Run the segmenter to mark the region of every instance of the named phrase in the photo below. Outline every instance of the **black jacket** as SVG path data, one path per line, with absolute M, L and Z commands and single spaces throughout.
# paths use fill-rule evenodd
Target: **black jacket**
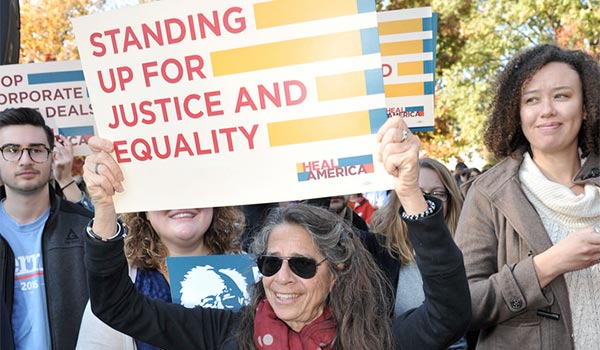
M 89 296 L 86 280 L 86 273 L 83 263 L 83 233 L 86 226 L 93 214 L 85 209 L 81 205 L 62 200 L 50 186 L 50 200 L 51 206 L 49 216 L 45 224 L 42 239 L 42 250 L 48 312 L 52 349 L 57 350 L 64 350 L 75 349 L 78 333 L 83 312 Z M 12 250 L 5 240 L 0 236 L 0 271 L 1 297 L 0 308 L 2 325 L 1 334 L 3 346 L 2 350 L 12 349 L 13 344 L 6 344 L 6 348 L 3 342 L 12 342 L 13 337 L 11 323 L 14 287 L 15 258 Z M 5 198 L 6 194 L 3 186 L 0 190 L 0 200 Z
M 239 322 L 238 314 L 228 311 L 202 308 L 186 309 L 182 306 L 149 299 L 138 293 L 128 276 L 127 262 L 123 253 L 123 241 L 105 243 L 87 237 L 85 245 L 92 311 L 102 320 L 114 328 L 139 339 L 165 349 L 236 350 L 238 346 L 234 334 Z M 417 256 L 417 264 L 423 277 L 426 300 L 422 306 L 407 312 L 394 320 L 393 329 L 398 349 L 419 350 L 429 350 L 444 349 L 463 335 L 468 325 L 471 313 L 469 292 L 461 253 L 456 246 L 445 224 L 442 211 L 438 209 L 433 215 L 415 222 L 408 222 L 410 239 Z M 373 245 L 381 248 L 379 259 L 392 259 L 381 245 Z M 377 243 L 371 241 L 367 245 Z

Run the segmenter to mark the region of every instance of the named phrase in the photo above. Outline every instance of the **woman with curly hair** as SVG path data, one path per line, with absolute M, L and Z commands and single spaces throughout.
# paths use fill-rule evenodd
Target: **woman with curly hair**
M 213 208 L 201 208 L 127 213 L 122 216 L 123 222 L 128 228 L 128 235 L 125 239 L 125 254 L 130 267 L 129 274 L 139 292 L 152 298 L 172 302 L 171 298 L 166 260 L 166 256 L 192 256 L 237 253 L 241 252 L 239 241 L 244 220 L 241 210 L 237 207 L 217 207 Z M 88 350 L 146 350 L 159 349 L 110 328 L 93 315 L 89 303 L 84 313 L 78 340 L 77 349 Z
M 600 340 L 600 300 L 597 296 L 600 285 L 600 124 L 600 69 L 596 59 L 582 51 L 565 49 L 549 44 L 542 44 L 521 52 L 512 59 L 498 77 L 491 112 L 486 124 L 484 140 L 487 148 L 502 161 L 471 182 L 457 229 L 456 240 L 463 252 L 471 291 L 473 317 L 471 328 L 480 330 L 477 349 L 596 349 Z
M 199 307 L 188 309 L 181 306 L 150 299 L 136 291 L 127 274 L 127 265 L 123 252 L 122 227 L 118 221 L 112 199 L 113 193 L 122 191 L 123 174 L 110 153 L 114 151 L 113 142 L 93 137 L 88 143 L 93 153 L 85 160 L 84 176 L 96 208 L 94 221 L 87 229 L 85 244 L 91 303 L 95 314 L 112 327 L 160 347 L 169 349 L 224 350 L 357 350 L 386 349 L 438 350 L 460 336 L 468 324 L 470 307 L 467 283 L 461 254 L 451 237 L 444 222 L 440 201 L 432 197 L 425 198 L 417 184 L 419 139 L 412 134 L 399 116 L 387 120 L 379 131 L 380 155 L 385 169 L 394 178 L 395 192 L 404 205 L 400 214 L 407 224 L 420 270 L 426 297 L 421 305 L 396 317 L 392 322 L 389 317 L 388 285 L 374 260 L 352 228 L 338 215 L 324 208 L 302 204 L 294 204 L 273 209 L 264 228 L 256 235 L 251 247 L 262 277 L 254 286 L 250 305 L 237 312 Z M 449 292 L 458 288 L 461 292 Z

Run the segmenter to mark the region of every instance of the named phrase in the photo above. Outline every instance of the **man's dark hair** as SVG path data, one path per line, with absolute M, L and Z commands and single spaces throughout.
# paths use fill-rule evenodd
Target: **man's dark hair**
M 458 162 L 455 167 L 456 170 L 460 169 L 461 170 L 468 169 L 467 165 L 463 162 Z
M 22 107 L 20 108 L 8 108 L 0 112 L 0 129 L 6 126 L 19 125 L 30 125 L 43 128 L 46 134 L 49 146 L 52 150 L 54 146 L 54 134 L 51 128 L 47 126 L 43 117 L 38 110 L 32 108 Z

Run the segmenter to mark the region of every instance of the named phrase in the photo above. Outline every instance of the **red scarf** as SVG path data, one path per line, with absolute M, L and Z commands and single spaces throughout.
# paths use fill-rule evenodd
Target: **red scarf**
M 278 319 L 268 301 L 264 299 L 259 304 L 257 308 L 254 324 L 254 342 L 258 350 L 309 350 L 326 349 L 331 350 L 331 344 L 336 335 L 336 323 L 331 309 L 328 305 L 324 310 L 323 314 L 308 325 L 304 326 L 299 333 L 292 330 L 282 321 Z

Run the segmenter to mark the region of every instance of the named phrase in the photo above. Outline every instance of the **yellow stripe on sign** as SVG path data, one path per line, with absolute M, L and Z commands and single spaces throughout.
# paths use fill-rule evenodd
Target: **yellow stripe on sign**
M 318 100 L 322 101 L 361 96 L 365 96 L 367 93 L 366 89 L 365 72 L 363 71 L 356 71 L 358 72 L 353 72 L 336 75 L 317 77 L 316 80 Z
M 296 172 L 304 172 L 305 170 L 304 164 L 302 163 L 297 163 L 296 166 Z
M 415 96 L 424 94 L 424 82 L 418 82 L 416 83 L 392 84 L 384 85 L 384 90 L 386 98 L 392 97 Z
M 369 115 L 368 110 L 348 113 L 318 117 L 295 120 L 271 123 L 267 125 L 270 142 L 271 147 L 328 140 L 371 134 Z
M 414 32 L 419 32 L 423 31 L 422 25 L 423 21 L 421 17 L 417 19 L 411 19 L 394 21 L 384 22 L 379 22 L 378 27 L 378 31 L 380 36 L 385 35 L 398 34 Z
M 382 56 L 389 56 L 406 54 L 421 53 L 423 52 L 423 40 L 414 40 L 412 41 L 408 41 L 385 43 L 380 43 L 381 53 Z
M 348 15 L 352 15 L 357 13 L 357 6 L 356 1 L 340 0 L 278 0 L 276 1 L 262 2 L 254 5 L 254 10 L 256 25 L 257 29 L 261 29 L 278 26 L 304 22 Z
M 210 54 L 214 76 L 219 76 L 293 65 L 323 61 L 332 59 L 362 55 L 362 46 L 360 30 L 330 34 L 313 37 L 297 39 L 213 52 Z
M 414 62 L 402 62 L 397 64 L 397 68 L 398 76 L 407 75 L 424 74 L 424 65 L 423 61 L 416 61 Z

